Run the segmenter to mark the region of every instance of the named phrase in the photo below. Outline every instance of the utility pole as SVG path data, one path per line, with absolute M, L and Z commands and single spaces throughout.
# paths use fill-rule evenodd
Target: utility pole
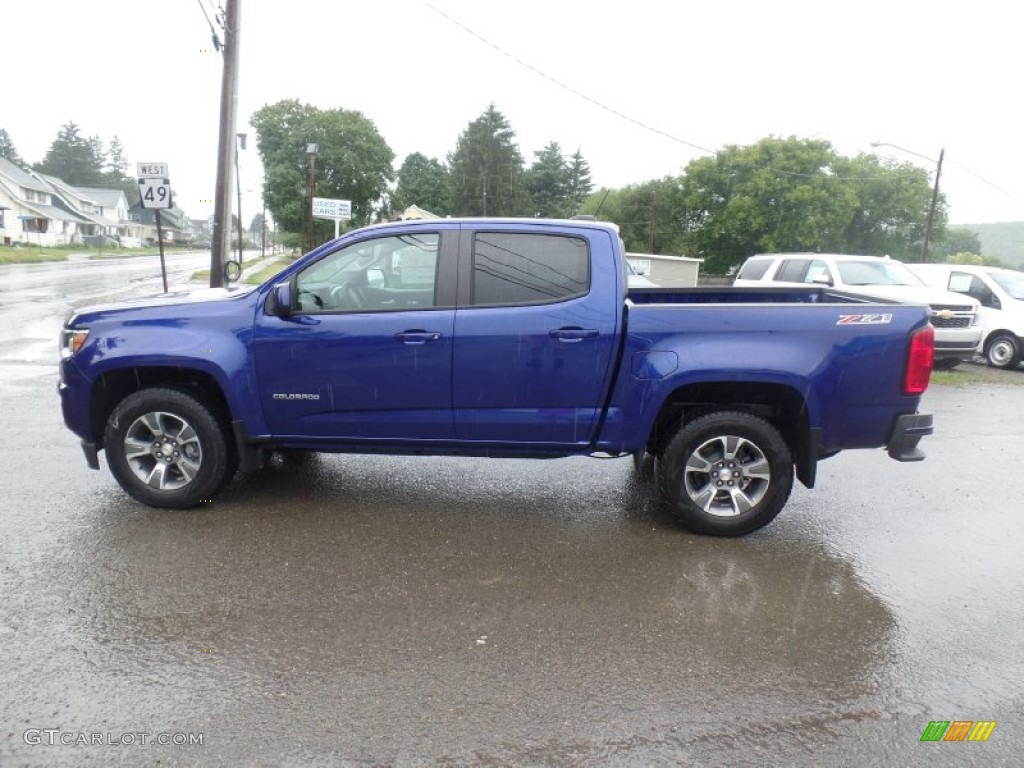
M 655 248 L 655 218 L 656 196 L 652 192 L 651 197 L 649 217 L 649 238 L 648 251 L 651 255 L 655 253 L 654 246 Z
M 315 169 L 316 157 L 319 151 L 319 145 L 316 143 L 307 143 L 307 154 L 310 160 L 309 191 L 308 211 L 309 219 L 308 235 L 309 239 L 308 246 L 308 250 L 312 251 L 314 247 L 314 221 L 313 210 L 315 193 L 316 177 Z
M 922 263 L 929 263 L 929 248 L 937 202 L 941 172 L 944 156 L 944 148 L 942 148 L 937 162 L 936 173 L 925 229 L 923 242 Z
M 214 223 L 211 246 L 210 287 L 222 287 L 224 283 L 224 266 L 229 249 L 229 244 L 232 203 L 231 198 L 231 184 L 232 166 L 235 155 L 235 130 L 238 98 L 239 22 L 241 0 L 226 0 L 225 19 L 225 36 L 223 48 L 223 64 L 217 172 Z
M 238 142 L 235 147 L 235 155 L 234 159 L 235 171 L 235 182 L 237 194 L 238 220 L 237 218 L 238 248 L 238 262 L 241 267 L 243 261 L 243 245 L 244 239 L 243 230 L 242 207 L 242 194 L 239 169 L 239 153 L 246 148 L 246 140 L 247 134 L 243 133 L 236 134 Z

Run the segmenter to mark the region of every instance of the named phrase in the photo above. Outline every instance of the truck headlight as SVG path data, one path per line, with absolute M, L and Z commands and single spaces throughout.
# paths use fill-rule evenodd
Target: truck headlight
M 62 359 L 69 358 L 78 352 L 85 343 L 89 334 L 89 329 L 64 328 L 61 335 L 60 352 Z

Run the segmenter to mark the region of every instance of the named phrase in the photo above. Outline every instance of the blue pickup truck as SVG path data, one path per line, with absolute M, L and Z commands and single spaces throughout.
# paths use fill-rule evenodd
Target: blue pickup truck
M 932 431 L 932 417 L 917 410 L 932 369 L 934 341 L 926 306 L 868 301 L 820 286 L 776 288 L 628 289 L 622 244 L 614 225 L 588 221 L 447 219 L 377 225 L 354 231 L 303 256 L 262 286 L 200 290 L 78 310 L 64 324 L 59 388 L 66 425 L 80 438 L 89 467 L 98 468 L 101 449 L 116 480 L 130 496 L 152 506 L 182 508 L 209 499 L 241 470 L 256 470 L 269 450 L 550 458 L 577 455 L 653 457 L 658 491 L 671 511 L 691 530 L 710 535 L 744 535 L 769 523 L 785 505 L 795 478 L 813 488 L 818 461 L 844 449 L 885 447 L 892 458 L 908 462 L 923 458 L 917 442 Z

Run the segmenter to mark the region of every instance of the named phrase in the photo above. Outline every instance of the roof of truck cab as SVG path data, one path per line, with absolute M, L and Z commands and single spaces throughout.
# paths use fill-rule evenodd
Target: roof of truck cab
M 618 236 L 618 226 L 611 222 L 577 219 L 556 219 L 513 217 L 453 217 L 449 218 L 401 220 L 371 224 L 351 231 L 377 229 L 400 225 L 404 227 L 428 229 L 435 228 L 440 224 L 467 225 L 477 227 L 492 225 L 513 226 L 517 225 L 533 227 L 542 226 L 553 226 L 603 230 Z

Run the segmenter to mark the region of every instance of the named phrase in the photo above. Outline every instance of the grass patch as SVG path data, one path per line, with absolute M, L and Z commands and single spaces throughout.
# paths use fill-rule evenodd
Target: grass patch
M 261 284 L 285 268 L 286 265 L 279 261 L 274 261 L 261 269 L 245 277 L 244 282 L 248 284 Z
M 16 248 L 4 246 L 0 246 L 0 264 L 33 263 L 63 261 L 74 251 L 70 249 L 23 247 Z
M 144 256 L 159 255 L 159 247 L 147 247 L 136 249 L 128 249 L 104 248 L 101 254 L 98 250 L 90 253 L 89 259 L 94 260 L 125 257 Z M 169 248 L 165 246 L 165 256 L 173 254 L 190 252 L 198 249 L 179 248 L 179 247 Z
M 931 384 L 943 386 L 962 386 L 986 382 L 988 378 L 977 374 L 971 371 L 961 370 L 954 370 L 952 371 L 933 371 L 930 380 Z
M 160 253 L 158 247 L 150 247 L 135 249 L 106 247 L 101 250 L 83 246 L 41 247 L 27 245 L 18 247 L 0 246 L 0 264 L 33 263 L 63 261 L 73 254 L 85 255 L 90 259 L 101 259 L 156 255 Z M 178 248 L 165 248 L 165 255 L 186 252 L 190 249 Z
M 1024 371 L 1018 370 L 1014 371 L 997 369 L 984 366 L 962 366 L 952 371 L 933 371 L 931 378 L 931 383 L 938 386 L 962 387 L 981 384 L 994 384 L 1006 386 L 1024 386 Z
M 190 281 L 200 281 L 209 284 L 210 273 L 210 269 L 205 269 L 201 270 L 197 270 L 191 274 Z

